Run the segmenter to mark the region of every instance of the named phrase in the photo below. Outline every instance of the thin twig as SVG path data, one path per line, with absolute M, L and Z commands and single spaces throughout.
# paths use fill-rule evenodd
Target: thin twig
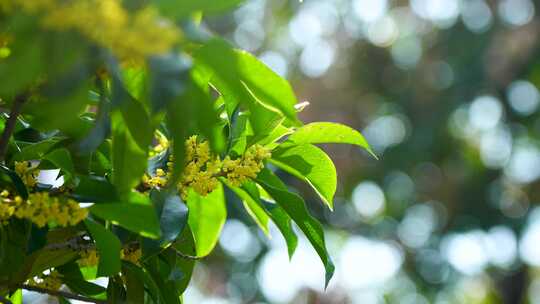
M 8 299 L 4 297 L 0 296 L 0 303 L 7 304 L 12 304 L 12 302 Z
M 204 257 L 195 256 L 186 254 L 180 251 L 172 246 L 171 247 L 176 253 L 179 256 L 186 259 L 197 260 L 201 259 Z
M 16 96 L 13 102 L 9 116 L 7 120 L 2 134 L 0 138 L 0 162 L 4 162 L 5 157 L 7 150 L 9 140 L 14 130 L 16 125 L 17 119 L 22 109 L 24 103 L 28 98 L 28 93 L 23 93 Z
M 44 288 L 23 284 L 19 286 L 19 287 L 27 290 L 36 292 L 43 293 L 58 297 L 60 296 L 71 299 L 83 301 L 93 303 L 104 304 L 108 303 L 106 302 L 108 301 L 95 299 L 63 291 L 59 290 L 58 291 L 46 289 Z

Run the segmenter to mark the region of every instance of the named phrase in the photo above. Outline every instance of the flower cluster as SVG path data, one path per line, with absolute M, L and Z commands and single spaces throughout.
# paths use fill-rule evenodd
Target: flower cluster
M 18 6 L 28 13 L 42 16 L 41 21 L 44 27 L 55 30 L 77 30 L 90 39 L 103 46 L 111 48 L 113 52 L 123 58 L 144 58 L 145 56 L 165 53 L 177 42 L 180 36 L 180 31 L 173 23 L 159 15 L 158 11 L 149 5 L 131 14 L 123 7 L 121 0 L 73 0 L 69 1 L 59 0 L 5 0 L 14 6 Z
M 28 280 L 28 285 L 43 288 L 49 290 L 55 290 L 53 291 L 59 290 L 62 285 L 61 275 L 55 270 L 54 270 L 47 274 L 48 275 L 43 274 L 37 277 L 32 278 Z
M 15 171 L 19 176 L 23 182 L 26 186 L 31 188 L 35 186 L 37 183 L 37 177 L 39 174 L 39 169 L 37 169 L 37 166 L 33 166 L 31 162 L 27 161 L 17 162 L 16 160 L 15 165 Z
M 88 213 L 86 209 L 80 207 L 78 203 L 71 199 L 62 199 L 58 197 L 52 197 L 46 192 L 31 193 L 26 201 L 19 196 L 11 197 L 9 192 L 5 190 L 0 193 L 0 220 L 5 223 L 10 217 L 15 216 L 16 218 L 29 220 L 34 223 L 39 227 L 43 227 L 50 222 L 56 223 L 57 225 L 65 227 L 71 225 L 75 225 L 87 217 Z
M 140 248 L 130 247 L 131 246 L 127 246 L 122 249 L 121 254 L 121 259 L 128 261 L 136 265 L 140 265 L 139 261 L 142 256 L 142 252 Z
M 178 187 L 184 200 L 188 194 L 187 189 L 192 188 L 198 193 L 204 196 L 216 189 L 219 182 L 217 178 L 221 171 L 221 161 L 218 157 L 211 155 L 209 144 L 207 141 L 198 142 L 197 136 L 191 136 L 186 142 L 186 163 L 182 177 Z
M 219 183 L 218 177 L 225 177 L 232 185 L 237 186 L 241 185 L 251 178 L 255 178 L 260 171 L 264 166 L 263 161 L 272 156 L 270 152 L 267 148 L 260 145 L 254 145 L 248 148 L 242 156 L 234 159 L 227 155 L 223 160 L 211 152 L 208 141 L 201 141 L 194 135 L 187 139 L 185 143 L 186 154 L 184 170 L 177 187 L 183 199 L 186 199 L 190 188 L 199 194 L 204 196 L 210 193 L 218 187 Z M 167 186 L 170 179 L 173 165 L 172 155 L 167 163 L 167 171 L 160 168 L 156 169 L 155 176 L 145 174 L 142 179 L 143 184 L 148 188 L 158 188 Z
M 96 249 L 94 248 L 90 248 L 92 249 L 86 249 L 80 252 L 79 253 L 80 257 L 78 261 L 77 261 L 80 266 L 85 267 L 92 267 L 97 265 L 99 261 L 99 256 Z
M 271 156 L 271 154 L 269 150 L 260 145 L 254 145 L 247 149 L 247 150 L 243 156 L 237 159 L 231 159 L 228 155 L 223 161 L 222 171 L 230 183 L 235 186 L 239 186 L 246 182 L 250 178 L 255 178 L 260 171 L 264 166 L 263 161 Z
M 169 142 L 165 135 L 164 135 L 160 132 L 156 132 L 155 134 L 155 138 L 157 142 L 157 145 L 153 146 L 149 153 L 150 158 L 155 156 L 161 153 L 169 148 Z

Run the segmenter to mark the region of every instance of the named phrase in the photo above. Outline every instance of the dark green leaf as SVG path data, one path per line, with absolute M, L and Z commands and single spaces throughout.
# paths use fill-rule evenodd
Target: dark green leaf
M 117 115 L 113 119 L 114 123 L 112 143 L 113 147 L 112 161 L 113 165 L 113 183 L 121 196 L 131 192 L 131 191 L 140 181 L 145 171 L 147 162 L 147 150 L 141 149 L 123 123 L 123 119 Z
M 0 180 L 5 182 L 8 181 L 14 186 L 17 192 L 23 199 L 27 199 L 28 197 L 28 193 L 27 189 L 25 185 L 19 176 L 12 170 L 2 165 L 0 165 Z
M 127 303 L 140 304 L 144 304 L 144 295 L 145 291 L 144 286 L 144 281 L 140 279 L 136 272 L 132 270 L 128 267 L 123 267 L 122 271 L 125 277 L 127 298 Z
M 152 111 L 156 113 L 164 109 L 171 102 L 183 94 L 187 88 L 190 81 L 189 77 L 189 73 L 191 66 L 191 62 L 188 57 L 181 55 L 172 54 L 158 57 L 154 57 L 149 60 L 150 88 L 150 99 L 152 107 Z
M 279 205 L 284 209 L 304 233 L 320 257 L 326 269 L 326 287 L 334 273 L 335 268 L 327 252 L 324 235 L 324 231 L 321 224 L 313 217 L 309 213 L 302 198 L 295 194 L 288 191 L 286 187 L 277 176 L 267 169 L 263 169 L 257 178 L 257 183 L 262 186 L 275 201 Z
M 73 178 L 75 171 L 72 159 L 70 154 L 68 150 L 64 148 L 60 148 L 52 151 L 44 156 L 44 159 L 50 161 L 54 165 L 60 169 L 65 175 L 65 181 L 68 182 Z
M 143 236 L 156 239 L 160 237 L 160 230 L 159 223 L 152 205 L 148 204 L 130 203 L 110 203 L 106 204 L 96 204 L 90 207 L 90 212 L 94 215 L 118 225 Z
M 159 257 L 156 256 L 149 259 L 145 264 L 145 268 L 154 282 L 158 290 L 161 301 L 158 303 L 171 304 L 180 304 L 180 298 L 178 292 L 175 287 L 175 282 L 166 279 L 166 274 L 170 273 L 170 266 L 165 264 Z
M 101 225 L 87 218 L 84 222 L 96 244 L 97 251 L 99 255 L 98 274 L 100 276 L 109 276 L 117 274 L 120 270 L 121 266 L 120 257 L 121 244 L 117 237 L 110 231 Z
M 182 256 L 177 256 L 173 270 L 176 273 L 170 275 L 175 275 L 176 287 L 178 293 L 182 294 L 188 286 L 192 275 L 195 264 L 195 260 L 181 257 Z M 184 254 L 194 256 L 196 255 L 195 244 L 194 240 L 193 235 L 190 229 L 184 229 L 178 241 L 173 244 L 174 248 Z M 181 274 L 180 278 L 178 276 Z
M 288 250 L 289 258 L 292 258 L 298 243 L 298 239 L 292 225 L 291 218 L 285 211 L 284 209 L 274 202 L 270 202 L 265 199 L 261 196 L 256 184 L 250 181 L 244 184 L 241 190 L 245 191 L 248 195 L 268 213 L 272 220 L 280 231 L 286 242 Z
M 242 200 L 244 207 L 248 213 L 263 232 L 267 235 L 269 234 L 268 225 L 269 219 L 269 215 L 260 202 L 258 195 L 251 196 L 248 192 L 243 189 L 239 187 L 232 186 L 226 179 L 222 179 L 225 185 L 230 189 Z
M 17 161 L 26 160 L 33 160 L 40 159 L 58 143 L 63 138 L 53 137 L 40 142 L 34 143 L 29 144 L 23 148 L 22 148 L 20 152 L 14 155 L 13 160 Z
M 158 214 L 157 214 L 160 220 L 161 234 L 161 238 L 160 242 L 163 244 L 174 241 L 183 230 L 187 222 L 188 214 L 188 208 L 181 199 L 178 194 L 166 191 L 151 191 L 150 197 Z
M 118 201 L 119 197 L 114 186 L 104 178 L 96 176 L 88 175 L 78 175 L 77 177 L 79 182 L 77 186 L 72 194 L 77 200 L 84 202 L 111 202 Z

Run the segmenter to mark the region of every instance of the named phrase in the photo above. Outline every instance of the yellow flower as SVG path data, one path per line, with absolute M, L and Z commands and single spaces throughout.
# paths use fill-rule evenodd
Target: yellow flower
M 132 14 L 123 7 L 121 0 L 73 0 L 69 1 L 61 0 L 4 0 L 6 6 L 18 5 L 25 12 L 42 16 L 41 23 L 45 28 L 64 31 L 71 30 L 78 31 L 91 40 L 101 45 L 112 49 L 115 54 L 125 59 L 130 58 L 141 59 L 150 55 L 162 54 L 168 52 L 175 43 L 179 41 L 180 31 L 171 21 L 162 17 L 154 7 L 148 6 L 136 11 Z
M 38 226 L 43 227 L 50 222 L 53 222 L 60 226 L 65 227 L 71 225 L 76 225 L 81 221 L 87 217 L 88 213 L 86 209 L 80 207 L 78 203 L 71 199 L 64 199 L 61 201 L 59 197 L 50 197 L 47 192 L 30 193 L 28 200 L 24 201 L 21 197 L 17 196 L 13 199 L 7 198 L 3 198 L 0 207 L 0 219 L 5 220 L 12 216 L 22 219 L 30 220 Z
M 142 256 L 142 252 L 140 248 L 126 247 L 124 247 L 121 252 L 121 259 L 125 260 L 137 265 L 140 265 L 139 261 Z
M 232 159 L 228 156 L 222 160 L 211 152 L 208 141 L 199 141 L 196 135 L 188 138 L 185 143 L 185 166 L 181 177 L 177 187 L 182 198 L 186 200 L 190 187 L 199 194 L 204 196 L 212 192 L 219 186 L 219 182 L 218 178 L 224 176 L 232 185 L 239 186 L 251 178 L 255 178 L 260 171 L 264 166 L 264 161 L 271 156 L 270 150 L 260 145 L 253 145 L 240 157 L 236 159 Z M 147 175 L 143 176 L 143 183 L 150 187 L 161 187 L 166 185 L 174 166 L 172 156 L 170 156 L 167 165 L 167 172 L 161 168 L 156 170 L 155 176 L 152 177 Z
M 150 158 L 155 156 L 155 155 L 159 154 L 169 148 L 169 142 L 165 135 L 158 131 L 156 131 L 155 134 L 155 138 L 157 141 L 157 145 L 154 146 L 149 152 L 149 154 Z
M 94 249 L 88 249 L 84 250 L 79 253 L 80 257 L 81 258 L 77 261 L 80 266 L 85 267 L 92 267 L 98 265 L 99 261 L 99 256 L 96 249 L 92 248 Z
M 37 183 L 37 177 L 39 174 L 39 170 L 35 167 L 37 166 L 32 166 L 31 162 L 27 161 L 17 162 L 16 160 L 15 165 L 15 171 L 19 176 L 25 185 L 31 188 L 35 186 Z
M 271 156 L 271 154 L 269 150 L 260 145 L 252 145 L 245 153 L 242 157 L 233 160 L 227 156 L 224 160 L 222 170 L 225 176 L 230 183 L 235 186 L 239 186 L 246 182 L 249 178 L 256 178 L 257 175 L 264 166 L 263 161 Z
M 217 188 L 219 184 L 217 177 L 219 176 L 221 169 L 221 160 L 217 157 L 211 154 L 209 143 L 206 141 L 199 142 L 196 136 L 192 136 L 185 142 L 186 152 L 186 165 L 181 179 L 178 185 L 181 196 L 186 200 L 189 188 L 193 188 L 198 193 L 203 196 L 208 194 Z

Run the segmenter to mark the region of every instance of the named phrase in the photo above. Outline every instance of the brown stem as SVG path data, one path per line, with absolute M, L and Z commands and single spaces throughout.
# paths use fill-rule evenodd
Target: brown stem
M 175 251 L 178 256 L 187 259 L 194 260 L 198 260 L 203 258 L 204 257 L 195 256 L 186 254 L 171 246 L 171 248 Z
M 19 287 L 27 290 L 36 292 L 43 293 L 58 297 L 60 296 L 71 299 L 83 301 L 92 303 L 105 304 L 107 303 L 107 301 L 90 298 L 71 293 L 59 290 L 58 291 L 46 289 L 44 288 L 23 284 L 19 286 Z
M 15 128 L 17 119 L 22 109 L 24 103 L 28 98 L 28 93 L 23 93 L 16 96 L 13 102 L 9 116 L 7 120 L 2 134 L 0 138 L 0 162 L 4 162 L 5 157 L 7 150 L 9 140 Z

